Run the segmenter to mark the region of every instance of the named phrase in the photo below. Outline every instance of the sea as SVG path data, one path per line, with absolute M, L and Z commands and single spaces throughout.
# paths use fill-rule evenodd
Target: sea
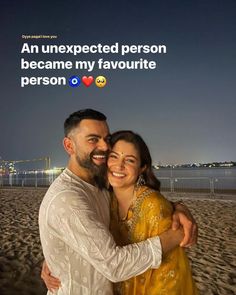
M 183 191 L 192 191 L 201 192 L 220 193 L 224 192 L 236 195 L 236 167 L 224 168 L 199 168 L 166 168 L 154 169 L 155 174 L 161 183 L 161 190 L 174 192 Z M 43 186 L 48 187 L 59 174 L 60 173 L 53 170 L 47 171 L 43 170 L 39 171 L 26 171 L 18 173 L 14 173 L 7 175 L 0 175 L 0 187 L 13 186 L 33 186 L 38 187 Z
M 223 191 L 236 194 L 236 167 L 210 167 L 212 168 L 205 167 L 183 168 L 177 168 L 166 168 L 154 169 L 154 172 L 158 179 L 160 180 L 162 189 L 165 190 L 175 191 L 184 190 L 191 190 L 189 189 L 198 190 L 204 190 L 214 192 L 221 192 Z

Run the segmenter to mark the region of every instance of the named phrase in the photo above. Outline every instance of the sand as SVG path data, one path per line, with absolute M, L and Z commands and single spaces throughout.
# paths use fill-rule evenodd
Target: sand
M 0 295 L 6 295 L 20 294 L 29 295 L 40 295 L 46 294 L 46 289 L 40 277 L 41 265 L 43 258 L 38 229 L 38 212 L 40 204 L 46 189 L 38 188 L 17 188 L 5 189 L 1 188 L 0 194 Z M 236 196 L 228 197 L 225 201 L 226 196 L 220 195 L 217 200 L 208 195 L 186 194 L 174 194 L 167 193 L 166 196 L 172 199 L 182 198 L 192 211 L 199 225 L 199 235 L 198 244 L 190 249 L 188 253 L 192 263 L 194 277 L 201 294 L 208 295 L 225 295 L 236 294 L 236 220 L 235 216 L 236 208 Z

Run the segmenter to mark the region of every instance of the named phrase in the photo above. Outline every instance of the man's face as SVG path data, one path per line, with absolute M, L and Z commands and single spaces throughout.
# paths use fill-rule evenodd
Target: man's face
M 91 174 L 96 182 L 102 179 L 105 181 L 106 169 L 106 164 L 109 146 L 109 137 L 110 137 L 108 125 L 105 121 L 101 121 L 88 119 L 83 119 L 80 123 L 76 128 L 72 130 L 68 137 L 71 139 L 73 148 L 73 156 L 76 160 L 79 166 L 87 169 Z

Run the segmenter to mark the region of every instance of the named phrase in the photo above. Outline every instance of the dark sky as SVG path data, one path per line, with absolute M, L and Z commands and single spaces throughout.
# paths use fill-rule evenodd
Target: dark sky
M 49 1 L 44 5 L 42 1 L 1 1 L 1 9 L 0 24 L 2 29 L 0 54 L 1 74 L 1 113 L 0 117 L 1 131 L 0 156 L 3 160 L 30 159 L 50 155 L 53 166 L 66 165 L 66 155 L 61 144 L 63 136 L 63 121 L 70 113 L 79 109 L 88 107 L 100 110 L 107 115 L 111 131 L 122 129 L 131 129 L 141 134 L 149 146 L 155 163 L 179 163 L 225 161 L 236 160 L 236 97 L 235 93 L 236 77 L 236 1 L 230 1 L 157 1 L 104 1 Z M 29 44 L 113 44 L 117 41 L 121 44 L 166 44 L 167 54 L 146 55 L 140 54 L 127 55 L 124 59 L 137 60 L 144 58 L 157 61 L 158 65 L 156 70 L 109 70 L 88 72 L 77 70 L 55 71 L 37 70 L 25 71 L 20 69 L 20 61 L 22 57 L 28 60 L 74 60 L 72 55 L 24 55 L 20 53 L 23 43 L 22 34 L 27 35 L 35 34 L 58 35 L 57 41 L 39 40 L 30 40 Z M 20 84 L 20 76 L 62 76 L 69 77 L 75 74 L 79 76 L 101 74 L 107 77 L 108 82 L 105 88 L 100 89 L 95 86 L 72 88 L 68 86 L 30 86 L 22 88 Z M 76 59 L 94 60 L 99 58 L 119 60 L 120 56 L 112 55 L 77 55 Z

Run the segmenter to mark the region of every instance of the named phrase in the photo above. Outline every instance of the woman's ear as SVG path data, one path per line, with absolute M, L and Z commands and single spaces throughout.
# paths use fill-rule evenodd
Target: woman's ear
M 147 167 L 145 164 L 144 166 L 140 168 L 140 173 L 141 175 L 144 171 L 145 173 L 145 171 L 147 168 Z

